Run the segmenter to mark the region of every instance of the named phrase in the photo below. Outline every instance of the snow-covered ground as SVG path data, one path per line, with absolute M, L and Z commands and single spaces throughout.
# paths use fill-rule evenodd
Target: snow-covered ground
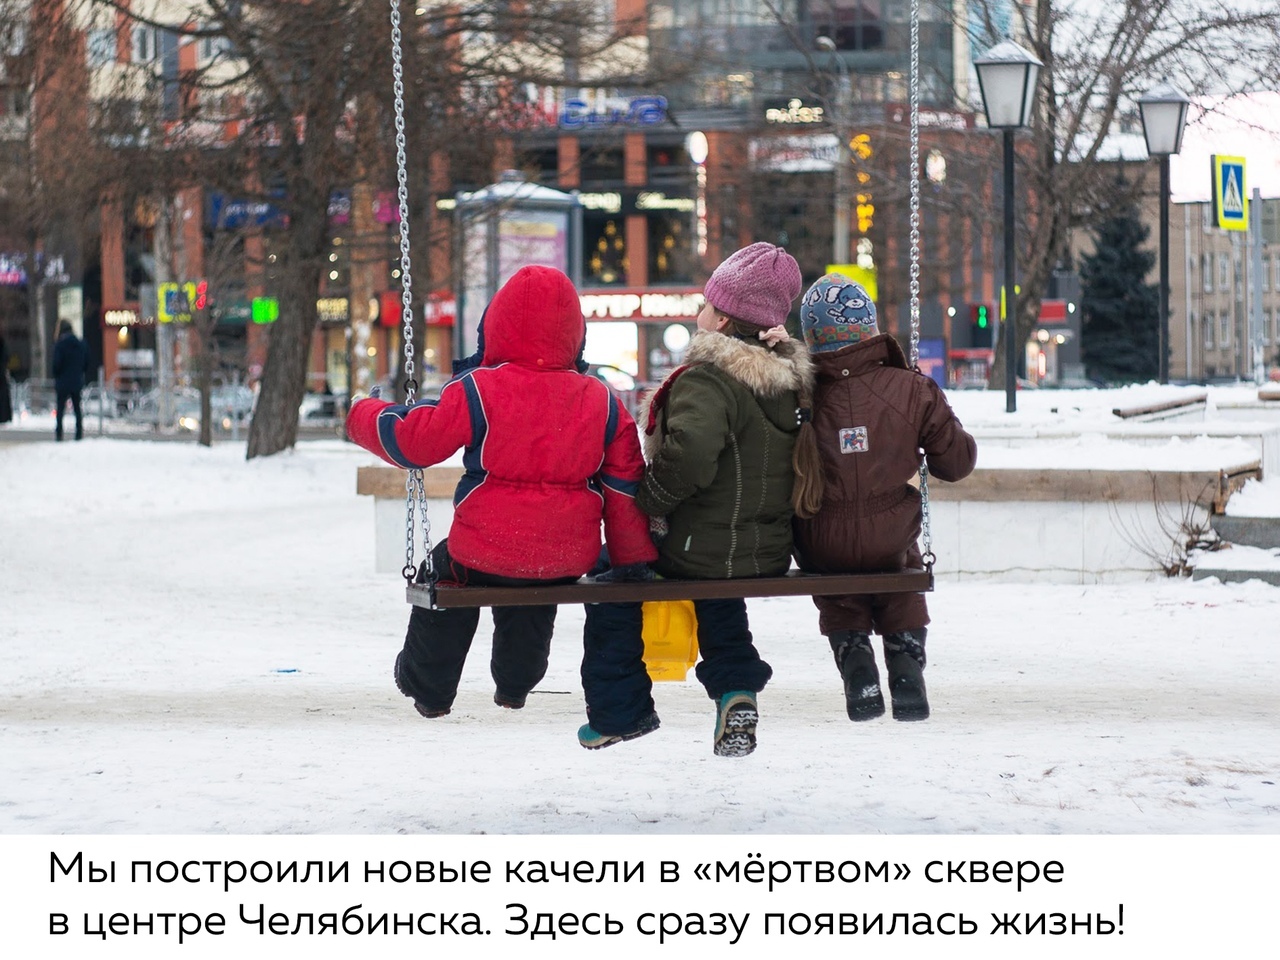
M 927 723 L 848 722 L 831 657 L 807 598 L 751 601 L 752 628 L 776 675 L 763 694 L 759 750 L 741 761 L 711 755 L 712 705 L 694 681 L 656 686 L 662 729 L 646 738 L 594 753 L 578 747 L 580 608 L 561 609 L 549 675 L 520 713 L 495 708 L 487 671 L 488 619 L 485 615 L 452 716 L 424 721 L 395 690 L 389 673 L 408 615 L 400 579 L 372 573 L 372 504 L 354 493 L 355 468 L 372 458 L 337 440 L 302 443 L 291 453 L 245 462 L 243 444 L 192 445 L 92 438 L 80 443 L 0 443 L 0 739 L 0 832 L 11 834 L 702 834 L 1263 834 L 1280 832 L 1280 588 L 1165 579 L 1136 585 L 1073 587 L 985 582 L 941 583 L 932 598 L 928 678 L 934 715 Z

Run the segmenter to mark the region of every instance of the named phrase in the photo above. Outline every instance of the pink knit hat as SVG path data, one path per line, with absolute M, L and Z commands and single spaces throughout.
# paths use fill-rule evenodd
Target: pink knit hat
M 757 242 L 734 253 L 718 266 L 706 283 L 704 293 L 706 301 L 723 313 L 744 323 L 766 329 L 785 324 L 792 303 L 801 292 L 802 283 L 801 272 L 797 261 L 781 247 L 766 242 Z

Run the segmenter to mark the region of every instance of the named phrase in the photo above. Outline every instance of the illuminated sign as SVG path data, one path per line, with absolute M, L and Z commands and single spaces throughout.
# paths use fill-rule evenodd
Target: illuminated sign
M 605 294 L 581 294 L 580 300 L 583 316 L 588 320 L 598 319 L 621 320 L 667 320 L 675 318 L 696 318 L 704 303 L 701 291 L 674 291 L 666 292 L 653 291 L 649 292 L 625 292 Z
M 142 318 L 136 310 L 125 308 L 104 309 L 103 316 L 103 323 L 108 326 L 115 327 L 133 326 L 151 322 L 149 318 Z
M 316 303 L 317 319 L 322 322 L 347 322 L 349 315 L 349 299 L 345 297 L 319 298 Z
M 622 195 L 617 192 L 581 192 L 577 194 L 579 201 L 585 209 L 599 211 L 607 213 L 616 214 L 622 210 Z
M 638 213 L 653 211 L 673 211 L 691 213 L 695 210 L 695 201 L 692 197 L 678 196 L 671 196 L 662 191 L 642 190 L 594 192 L 581 192 L 574 194 L 585 209 L 612 215 Z
M 825 110 L 823 106 L 817 105 L 806 105 L 800 98 L 790 98 L 782 107 L 767 107 L 765 111 L 765 119 L 767 123 L 790 125 L 802 125 L 817 124 L 825 122 Z
M 651 126 L 666 122 L 668 118 L 666 97 L 658 96 L 645 96 L 632 98 L 605 98 L 599 110 L 585 99 L 565 99 L 558 118 L 560 127 L 566 129 L 578 129 L 607 126 Z
M 638 194 L 636 201 L 636 210 L 675 210 L 685 212 L 692 212 L 696 206 L 693 198 L 683 197 L 670 197 L 660 192 L 646 191 Z

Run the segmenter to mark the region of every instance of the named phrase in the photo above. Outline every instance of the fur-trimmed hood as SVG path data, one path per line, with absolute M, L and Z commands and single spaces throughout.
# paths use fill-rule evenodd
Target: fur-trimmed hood
M 789 339 L 770 349 L 718 332 L 700 330 L 693 336 L 684 358 L 684 364 L 712 363 L 743 384 L 754 394 L 761 397 L 772 397 L 788 391 L 807 391 L 813 385 L 813 372 L 809 353 L 803 342 Z
M 662 440 L 657 431 L 648 429 L 647 425 L 654 422 L 653 403 L 688 366 L 704 363 L 711 364 L 742 384 L 757 397 L 770 398 L 792 391 L 811 394 L 815 374 L 810 356 L 803 342 L 793 339 L 782 342 L 772 350 L 714 331 L 700 331 L 695 333 L 686 352 L 682 366 L 668 375 L 661 385 L 643 396 L 640 407 L 643 412 L 639 422 L 646 459 L 651 459 Z

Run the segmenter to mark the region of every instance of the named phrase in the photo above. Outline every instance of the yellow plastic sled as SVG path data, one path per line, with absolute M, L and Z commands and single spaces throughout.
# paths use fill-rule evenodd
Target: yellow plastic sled
M 688 600 L 646 602 L 642 604 L 643 622 L 644 659 L 648 673 L 653 681 L 685 681 L 689 669 L 696 663 L 698 655 L 696 614 L 693 602 Z

